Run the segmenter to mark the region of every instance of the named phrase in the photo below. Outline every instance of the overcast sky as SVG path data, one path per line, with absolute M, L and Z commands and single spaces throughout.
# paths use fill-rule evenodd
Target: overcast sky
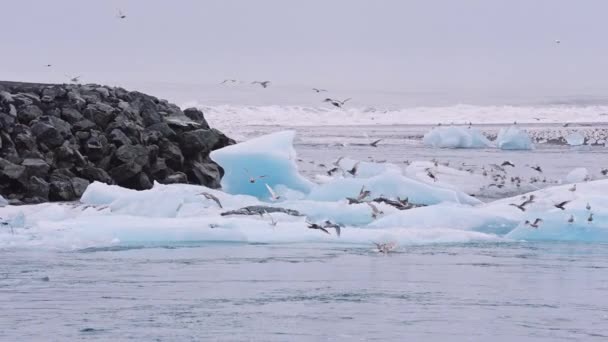
M 411 0 L 291 0 L 219 0 L 215 1 L 193 0 L 98 0 L 0 0 L 2 41 L 0 51 L 0 79 L 39 81 L 65 81 L 63 74 L 82 75 L 84 81 L 114 84 L 149 82 L 212 84 L 229 77 L 244 79 L 271 79 L 276 84 L 419 91 L 477 91 L 489 93 L 598 94 L 608 91 L 608 0 Z M 115 18 L 119 7 L 127 16 L 126 21 Z

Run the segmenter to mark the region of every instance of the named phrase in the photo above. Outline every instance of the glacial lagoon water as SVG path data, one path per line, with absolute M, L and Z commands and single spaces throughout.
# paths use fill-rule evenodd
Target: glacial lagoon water
M 307 243 L 254 244 L 193 241 L 149 244 L 144 242 L 70 249 L 45 246 L 43 240 L 30 245 L 2 246 L 0 254 L 0 341 L 69 341 L 73 340 L 124 341 L 387 341 L 604 341 L 608 339 L 608 245 L 603 243 L 506 241 L 453 244 L 400 245 L 395 252 L 386 255 L 375 252 L 372 244 Z M 561 146 L 539 146 L 536 150 L 521 152 L 489 150 L 431 150 L 398 134 L 396 128 L 365 129 L 369 136 L 333 128 L 299 129 L 296 144 L 303 173 L 310 177 L 323 169 L 317 165 L 343 155 L 361 159 L 369 157 L 395 163 L 433 158 L 482 164 L 508 159 L 518 163 L 542 163 L 548 178 L 561 178 L 574 167 L 581 166 L 597 171 L 608 150 L 600 148 L 577 149 Z M 387 139 L 386 145 L 372 150 L 364 142 L 381 134 Z M 252 134 L 266 133 L 273 128 L 251 127 Z

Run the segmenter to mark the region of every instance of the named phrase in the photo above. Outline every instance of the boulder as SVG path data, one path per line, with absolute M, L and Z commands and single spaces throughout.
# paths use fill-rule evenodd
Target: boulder
M 204 129 L 208 129 L 210 128 L 206 120 L 202 111 L 196 108 L 188 108 L 184 110 L 184 113 L 189 119 L 202 125 Z

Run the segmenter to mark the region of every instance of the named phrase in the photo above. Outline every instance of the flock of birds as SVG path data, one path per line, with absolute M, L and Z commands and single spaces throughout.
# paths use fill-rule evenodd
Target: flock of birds
M 328 103 L 337 108 L 342 108 L 348 101 L 352 100 L 351 97 L 343 100 L 339 100 L 334 98 L 327 97 L 321 102 Z M 267 80 L 263 81 L 257 81 L 257 80 L 250 83 L 252 85 L 258 85 L 264 88 L 268 88 L 271 83 L 272 82 Z M 239 84 L 244 82 L 235 79 L 224 79 L 219 85 L 235 84 Z M 328 92 L 328 90 L 319 88 L 312 88 L 312 91 L 316 93 L 323 93 Z

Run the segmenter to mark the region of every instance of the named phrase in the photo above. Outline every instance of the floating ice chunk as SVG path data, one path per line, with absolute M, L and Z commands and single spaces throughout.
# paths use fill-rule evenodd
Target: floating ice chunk
M 0 194 L 0 207 L 4 207 L 4 206 L 8 205 L 8 201 L 2 196 Z
M 567 174 L 566 179 L 567 183 L 577 183 L 587 181 L 589 176 L 588 170 L 585 168 L 576 168 Z
M 528 133 L 514 126 L 506 128 L 501 128 L 497 137 L 496 141 L 498 148 L 505 150 L 530 150 L 534 148 L 534 146 Z
M 579 146 L 584 144 L 585 140 L 584 136 L 580 133 L 578 132 L 574 132 L 565 137 L 567 144 L 573 146 Z
M 404 176 L 400 172 L 392 170 L 370 178 L 339 178 L 313 188 L 307 198 L 308 200 L 327 201 L 338 201 L 343 200 L 347 197 L 357 197 L 362 186 L 371 191 L 371 198 L 381 196 L 396 198 L 396 197 L 407 198 L 412 202 L 418 204 L 434 204 L 442 202 L 453 202 L 474 205 L 481 203 L 480 201 L 462 192 L 439 187 L 421 182 Z
M 292 145 L 295 135 L 295 131 L 282 131 L 259 137 L 214 151 L 210 155 L 212 159 L 222 166 L 225 172 L 221 182 L 223 190 L 231 194 L 245 194 L 254 196 L 262 200 L 270 200 L 270 195 L 265 183 L 274 189 L 280 185 L 307 194 L 313 186 L 312 182 L 299 175 L 296 163 L 296 154 Z
M 386 227 L 419 228 L 425 228 L 429 229 L 440 228 L 448 228 L 462 230 L 469 230 L 493 234 L 503 235 L 509 232 L 518 225 L 519 221 L 511 215 L 506 215 L 482 209 L 475 207 L 452 203 L 444 203 L 436 205 L 417 208 L 398 212 L 395 214 L 386 216 L 373 222 L 368 226 L 377 228 Z
M 424 135 L 423 139 L 423 143 L 428 146 L 439 148 L 483 148 L 490 147 L 493 145 L 481 132 L 474 128 L 468 128 L 451 126 L 449 127 L 435 127 Z
M 88 185 L 80 200 L 82 204 L 83 203 L 91 205 L 107 205 L 111 203 L 119 198 L 131 196 L 133 194 L 137 193 L 137 191 L 121 187 L 117 185 L 110 185 L 96 181 Z

